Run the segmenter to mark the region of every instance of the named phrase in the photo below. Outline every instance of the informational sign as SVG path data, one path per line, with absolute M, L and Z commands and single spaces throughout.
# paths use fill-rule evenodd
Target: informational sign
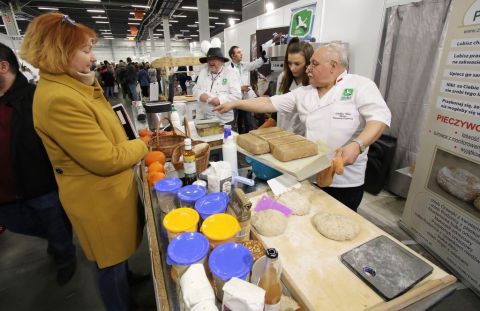
M 288 41 L 293 37 L 298 37 L 304 41 L 309 41 L 311 38 L 313 29 L 316 6 L 316 3 L 314 3 L 309 5 L 298 8 L 292 9 L 290 26 L 288 34 Z
M 480 0 L 452 0 L 443 45 L 430 99 L 431 106 L 420 151 L 417 158 L 416 167 L 402 219 L 404 225 L 418 241 L 432 252 L 460 278 L 480 295 Z

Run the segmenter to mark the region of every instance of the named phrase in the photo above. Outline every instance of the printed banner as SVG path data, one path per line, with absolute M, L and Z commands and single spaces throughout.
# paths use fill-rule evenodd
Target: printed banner
M 288 34 L 288 42 L 293 37 L 299 37 L 303 41 L 308 41 L 311 39 L 312 35 L 316 7 L 316 3 L 314 3 L 309 5 L 298 8 L 292 9 L 290 26 Z

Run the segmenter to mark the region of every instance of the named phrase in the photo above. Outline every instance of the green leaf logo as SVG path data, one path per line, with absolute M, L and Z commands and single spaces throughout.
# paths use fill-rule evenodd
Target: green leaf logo
M 346 88 L 348 89 L 344 89 L 342 96 L 347 97 L 348 97 L 352 96 L 353 92 L 353 89 L 351 88 Z

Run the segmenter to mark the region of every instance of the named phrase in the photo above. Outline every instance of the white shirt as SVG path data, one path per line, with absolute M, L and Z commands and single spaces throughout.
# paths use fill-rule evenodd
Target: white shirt
M 201 71 L 196 84 L 193 88 L 193 96 L 199 101 L 206 119 L 219 118 L 222 122 L 227 123 L 233 121 L 234 117 L 233 110 L 223 114 L 216 112 L 212 112 L 214 106 L 208 103 L 200 102 L 200 96 L 204 93 L 208 94 L 210 98 L 218 97 L 221 104 L 232 101 L 242 99 L 239 75 L 229 64 L 228 65 L 224 65 L 218 75 L 212 74 L 206 65 Z
M 337 82 L 326 94 L 319 98 L 317 88 L 310 86 L 301 87 L 283 95 L 272 96 L 271 100 L 275 108 L 279 111 L 291 112 L 296 107 L 300 118 L 306 129 L 306 138 L 312 141 L 322 141 L 328 144 L 332 150 L 342 147 L 358 135 L 364 128 L 367 121 L 379 121 L 389 126 L 391 119 L 391 113 L 377 87 L 370 79 L 357 75 L 349 74 L 345 71 L 337 78 Z M 345 167 L 344 175 L 335 175 L 331 187 L 354 187 L 363 185 L 367 160 L 367 150 L 359 155 L 355 163 Z
M 230 66 L 237 71 L 240 77 L 241 85 L 250 85 L 250 72 L 259 68 L 264 64 L 263 60 L 260 58 L 257 59 L 251 62 L 245 63 L 247 62 L 241 62 L 237 64 L 236 64 L 232 62 Z M 242 92 L 242 99 L 244 99 L 255 98 L 256 96 L 255 92 L 254 92 L 250 87 L 248 92 Z
M 300 121 L 298 113 L 295 107 L 292 112 L 288 113 L 280 111 L 277 112 L 277 127 L 278 127 L 284 130 L 293 132 L 298 135 L 305 136 L 305 128 L 304 124 Z M 284 75 L 283 70 L 278 77 L 277 81 L 277 85 L 276 94 L 281 94 L 280 88 Z M 302 84 L 297 84 L 294 78 L 289 88 L 289 92 L 297 88 L 302 86 Z

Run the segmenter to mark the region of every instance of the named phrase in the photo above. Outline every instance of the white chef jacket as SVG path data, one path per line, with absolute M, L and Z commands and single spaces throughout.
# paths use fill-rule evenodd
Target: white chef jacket
M 325 94 L 319 99 L 317 88 L 310 86 L 301 87 L 283 95 L 272 96 L 271 100 L 275 108 L 279 111 L 291 112 L 296 107 L 300 118 L 306 129 L 306 138 L 312 141 L 322 141 L 328 144 L 332 150 L 343 146 L 359 135 L 364 128 L 367 121 L 379 121 L 390 127 L 391 114 L 383 98 L 374 82 L 367 78 L 358 75 L 348 74 L 345 70 L 337 79 L 336 84 Z M 360 186 L 364 184 L 365 172 L 367 161 L 367 150 L 359 155 L 355 163 L 345 167 L 344 175 L 335 175 L 331 186 L 340 188 Z
M 241 62 L 238 64 L 231 63 L 230 66 L 234 69 L 239 73 L 241 85 L 250 85 L 250 72 L 257 69 L 261 67 L 264 63 L 262 58 L 259 58 L 251 62 Z M 251 89 L 247 92 L 243 92 L 242 96 L 242 100 L 243 99 L 255 98 L 256 96 L 255 92 L 250 88 Z
M 298 113 L 295 107 L 292 112 L 288 113 L 280 111 L 277 112 L 277 127 L 278 127 L 284 130 L 293 132 L 298 135 L 305 136 L 305 128 L 304 124 L 300 121 Z M 278 76 L 276 94 L 280 94 L 280 87 L 283 79 L 284 73 L 282 70 L 282 73 Z M 294 78 L 289 88 L 289 92 L 297 88 L 302 86 L 302 84 L 297 84 Z
M 212 112 L 214 106 L 200 101 L 200 96 L 204 93 L 208 94 L 211 97 L 218 97 L 221 104 L 232 101 L 242 99 L 240 81 L 238 73 L 229 65 L 224 65 L 218 75 L 212 74 L 206 65 L 201 71 L 196 84 L 193 88 L 193 96 L 200 102 L 200 106 L 206 119 L 219 118 L 222 122 L 227 123 L 234 120 L 234 115 L 233 110 L 223 114 L 216 112 Z

